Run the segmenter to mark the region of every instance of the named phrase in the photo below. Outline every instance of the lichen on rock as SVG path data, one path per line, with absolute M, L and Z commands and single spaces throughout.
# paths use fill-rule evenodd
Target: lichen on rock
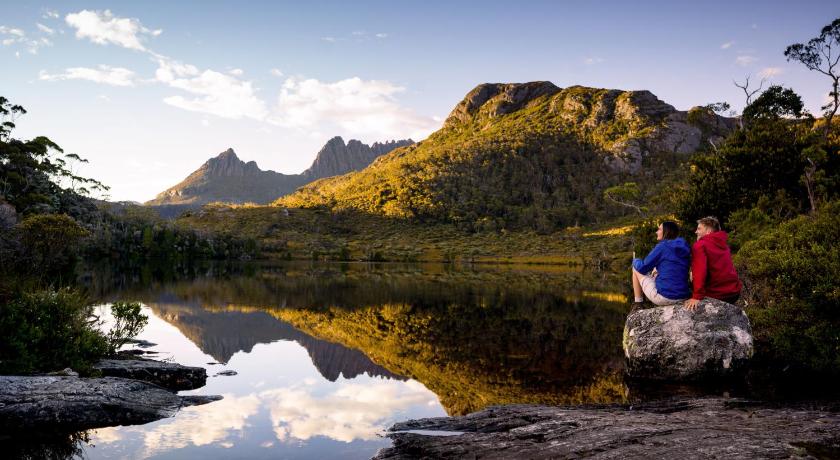
M 629 315 L 625 325 L 623 343 L 627 364 L 627 373 L 633 377 L 661 380 L 688 380 L 727 375 L 740 368 L 753 356 L 753 339 L 749 320 L 745 312 L 738 307 L 716 299 L 707 298 L 701 301 L 695 311 L 687 311 L 682 304 L 678 304 L 635 311 Z

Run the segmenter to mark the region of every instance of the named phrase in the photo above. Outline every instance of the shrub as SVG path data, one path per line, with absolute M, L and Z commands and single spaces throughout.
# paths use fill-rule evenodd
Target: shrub
M 79 292 L 68 289 L 46 290 L 23 294 L 0 306 L 0 374 L 23 374 L 56 370 L 68 367 L 81 372 L 89 371 L 91 362 L 105 355 L 108 350 L 106 338 L 97 330 L 92 317 L 92 307 Z
M 72 218 L 63 214 L 35 214 L 27 217 L 17 225 L 17 231 L 26 256 L 31 259 L 32 267 L 36 272 L 62 269 L 75 260 L 79 243 L 88 232 L 84 229 Z
M 747 128 L 734 132 L 717 151 L 706 154 L 696 155 L 691 161 L 687 184 L 677 195 L 676 205 L 677 215 L 683 222 L 691 222 L 700 217 L 708 215 L 718 216 L 725 228 L 732 213 L 740 209 L 753 207 L 762 197 L 774 199 L 783 195 L 786 201 L 780 205 L 787 208 L 792 207 L 797 215 L 809 208 L 808 186 L 812 188 L 818 201 L 836 199 L 840 174 L 840 157 L 837 153 L 837 146 L 822 144 L 822 139 L 807 123 L 788 120 L 757 120 Z M 812 183 L 806 184 L 806 174 L 813 160 Z
M 139 303 L 133 302 L 116 302 L 111 306 L 111 310 L 115 323 L 107 334 L 108 345 L 110 353 L 114 353 L 130 339 L 139 334 L 148 322 L 148 317 L 141 313 L 141 307 Z
M 756 239 L 745 244 L 735 259 L 748 280 L 746 295 L 749 313 L 752 320 L 759 353 L 769 358 L 792 364 L 800 363 L 811 370 L 840 372 L 840 283 L 840 244 L 840 200 L 828 203 L 814 216 L 801 216 L 766 231 Z

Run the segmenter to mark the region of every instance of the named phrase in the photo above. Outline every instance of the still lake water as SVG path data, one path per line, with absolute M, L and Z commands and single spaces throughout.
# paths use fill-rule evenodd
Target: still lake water
M 85 458 L 227 459 L 232 458 L 369 458 L 391 442 L 381 434 L 394 422 L 411 418 L 466 414 L 492 405 L 518 403 L 572 404 L 623 403 L 699 390 L 678 388 L 639 389 L 623 378 L 622 329 L 628 308 L 626 275 L 547 267 L 291 263 L 268 266 L 209 267 L 179 273 L 148 270 L 133 273 L 93 270 L 83 275 L 81 282 L 107 313 L 107 304 L 116 300 L 141 301 L 150 323 L 138 338 L 154 343 L 154 356 L 208 369 L 207 386 L 181 394 L 221 394 L 224 400 L 181 410 L 176 416 L 144 425 L 103 428 L 86 432 L 87 439 L 76 444 Z M 705 389 L 700 392 L 722 394 L 721 389 Z M 226 369 L 238 375 L 215 376 Z

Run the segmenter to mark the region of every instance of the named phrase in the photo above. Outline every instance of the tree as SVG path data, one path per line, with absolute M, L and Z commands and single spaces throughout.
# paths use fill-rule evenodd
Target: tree
M 840 61 L 840 17 L 821 30 L 820 35 L 805 43 L 798 43 L 788 46 L 784 53 L 788 61 L 795 60 L 806 66 L 809 70 L 816 71 L 830 78 L 832 83 L 832 88 L 829 95 L 833 100 L 821 108 L 826 118 L 825 137 L 830 132 L 832 119 L 840 107 L 840 69 L 837 65 Z
M 772 85 L 742 111 L 742 115 L 746 120 L 765 119 L 777 119 L 785 117 L 792 117 L 799 118 L 803 116 L 803 112 L 804 106 L 801 97 L 791 89 L 782 87 L 778 85 Z
M 96 191 L 104 191 L 109 188 L 96 180 L 78 176 L 71 171 L 69 162 L 77 161 L 84 162 L 78 155 L 65 153 L 59 146 L 43 135 L 27 141 L 15 139 L 10 136 L 15 126 L 15 120 L 27 112 L 20 105 L 12 105 L 5 97 L 0 97 L 0 166 L 0 198 L 13 205 L 20 214 L 29 214 L 47 212 L 65 212 L 73 214 L 84 196 Z M 69 181 L 69 188 L 61 185 Z
M 607 188 L 603 193 L 604 198 L 616 204 L 636 210 L 641 215 L 643 215 L 644 208 L 632 202 L 639 198 L 640 192 L 638 185 L 634 182 L 628 182 L 623 184 Z

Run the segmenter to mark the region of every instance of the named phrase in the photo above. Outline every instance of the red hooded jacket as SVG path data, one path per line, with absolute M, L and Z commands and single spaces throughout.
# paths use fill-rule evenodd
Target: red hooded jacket
M 734 296 L 740 293 L 742 286 L 732 261 L 730 249 L 727 244 L 728 234 L 723 231 L 715 231 L 699 239 L 692 247 L 692 261 L 691 266 L 693 281 L 693 293 L 692 298 L 699 299 L 710 297 L 719 299 Z

